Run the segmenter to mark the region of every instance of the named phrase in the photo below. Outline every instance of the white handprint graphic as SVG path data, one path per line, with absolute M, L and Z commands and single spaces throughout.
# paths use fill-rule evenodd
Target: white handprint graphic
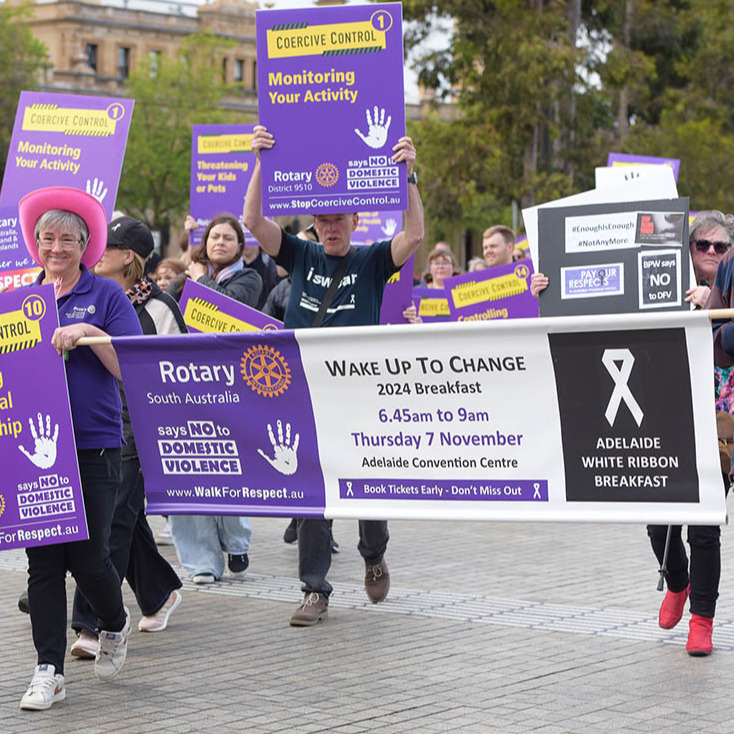
M 285 440 L 283 433 L 283 425 L 281 420 L 277 420 L 277 443 L 270 423 L 267 427 L 268 429 L 269 438 L 273 448 L 274 457 L 272 459 L 268 456 L 259 448 L 258 453 L 271 464 L 271 466 L 284 475 L 293 475 L 297 470 L 298 463 L 297 458 L 297 451 L 300 439 L 300 435 L 296 432 L 292 446 L 290 445 L 291 439 L 291 427 L 289 423 L 286 424 Z
M 390 238 L 394 234 L 397 229 L 398 223 L 397 221 L 391 218 L 386 220 L 383 227 L 381 228 L 383 233 Z
M 391 123 L 391 116 L 387 116 L 387 121 L 385 121 L 386 110 L 384 108 L 380 110 L 376 105 L 374 108 L 374 120 L 372 117 L 368 108 L 366 111 L 366 115 L 368 127 L 368 132 L 366 136 L 356 127 L 354 131 L 368 146 L 374 149 L 382 148 L 386 144 L 389 127 Z
M 32 418 L 29 418 L 29 424 L 32 436 L 34 440 L 34 452 L 32 456 L 24 446 L 19 445 L 18 448 L 36 467 L 43 469 L 47 469 L 53 466 L 56 460 L 57 454 L 57 442 L 59 430 L 59 425 L 55 423 L 53 437 L 51 433 L 50 415 L 46 415 L 45 430 L 44 429 L 42 413 L 37 413 L 38 425 L 38 432 L 36 429 Z
M 88 178 L 86 185 L 86 193 L 90 194 L 96 198 L 101 204 L 108 193 L 108 189 L 104 186 L 104 182 L 100 179 L 94 178 L 93 184 Z

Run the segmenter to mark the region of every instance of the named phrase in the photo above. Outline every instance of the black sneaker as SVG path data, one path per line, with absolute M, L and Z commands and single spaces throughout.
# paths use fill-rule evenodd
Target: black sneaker
M 28 592 L 26 588 L 21 594 L 18 600 L 18 609 L 25 614 L 29 614 L 30 612 Z
M 293 518 L 288 526 L 284 532 L 283 537 L 283 541 L 288 544 L 292 544 L 296 542 L 298 538 L 297 529 L 297 519 Z
M 249 558 L 247 554 L 236 555 L 228 554 L 228 568 L 234 577 L 242 577 L 249 566 Z

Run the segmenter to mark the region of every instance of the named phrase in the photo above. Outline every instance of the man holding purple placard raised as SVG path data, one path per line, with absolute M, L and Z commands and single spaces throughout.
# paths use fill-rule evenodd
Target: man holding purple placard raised
M 251 144 L 257 160 L 245 199 L 244 222 L 268 254 L 291 274 L 292 286 L 284 322 L 286 328 L 305 328 L 319 326 L 348 326 L 378 324 L 384 287 L 391 275 L 399 270 L 421 243 L 424 235 L 423 211 L 413 168 L 416 152 L 411 139 L 402 136 L 393 148 L 392 162 L 405 162 L 408 181 L 408 205 L 404 229 L 389 240 L 358 248 L 351 245 L 351 237 L 359 221 L 357 213 L 314 213 L 314 223 L 321 245 L 286 234 L 276 223 L 263 217 L 262 205 L 260 159 L 261 151 L 272 149 L 276 141 L 264 126 L 256 125 Z M 326 618 L 332 586 L 326 579 L 331 561 L 331 543 L 328 519 L 309 518 L 298 520 L 299 573 L 305 598 L 290 619 L 291 626 L 310 626 Z M 385 599 L 389 590 L 390 578 L 384 556 L 389 537 L 386 521 L 359 521 L 359 550 L 365 562 L 365 591 L 372 602 L 377 603 Z

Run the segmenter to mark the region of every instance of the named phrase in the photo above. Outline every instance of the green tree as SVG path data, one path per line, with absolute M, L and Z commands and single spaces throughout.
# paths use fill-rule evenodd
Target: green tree
M 127 96 L 136 99 L 121 181 L 117 206 L 133 216 L 145 221 L 152 228 L 166 229 L 171 222 L 182 222 L 187 212 L 189 192 L 192 125 L 230 122 L 232 116 L 220 104 L 228 89 L 222 82 L 217 53 L 222 47 L 222 42 L 211 34 L 200 33 L 184 39 L 177 58 L 161 58 L 152 69 L 149 63 L 141 63 L 130 76 Z
M 596 129 L 582 122 L 587 119 L 607 122 L 608 114 L 579 70 L 585 54 L 576 44 L 579 9 L 578 2 L 544 2 L 540 0 L 466 0 L 460 4 L 445 0 L 406 0 L 403 4 L 407 22 L 406 46 L 409 51 L 432 34 L 436 20 L 451 24 L 452 40 L 442 48 L 421 54 L 417 63 L 420 83 L 441 95 L 448 92 L 458 113 L 456 121 L 425 120 L 411 128 L 420 144 L 418 160 L 430 234 L 444 232 L 453 214 L 454 229 L 463 227 L 474 241 L 485 227 L 501 222 L 511 224 L 511 204 L 516 203 L 526 206 L 573 192 L 575 171 L 578 161 L 593 149 Z M 590 113 L 588 117 L 579 117 L 579 110 Z
M 668 17 L 667 26 L 676 29 L 680 41 L 675 45 L 675 33 L 668 32 L 671 47 L 680 50 L 666 66 L 669 84 L 659 83 L 664 74 L 659 70 L 657 76 L 658 86 L 651 105 L 652 112 L 631 126 L 623 147 L 623 151 L 677 158 L 681 159 L 681 172 L 678 187 L 680 194 L 690 196 L 692 210 L 717 209 L 734 212 L 734 170 L 729 164 L 734 148 L 734 102 L 730 93 L 734 60 L 734 30 L 731 26 L 731 5 L 723 0 L 692 0 L 675 6 L 675 25 Z
M 8 153 L 20 91 L 37 89 L 37 75 L 47 64 L 47 48 L 33 36 L 28 23 L 33 14 L 29 5 L 13 6 L 6 4 L 0 5 L 0 81 L 0 156 L 3 172 Z

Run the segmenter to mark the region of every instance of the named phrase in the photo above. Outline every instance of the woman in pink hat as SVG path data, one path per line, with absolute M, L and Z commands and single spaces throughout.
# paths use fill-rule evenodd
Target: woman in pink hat
M 121 403 L 117 381 L 121 371 L 112 345 L 76 346 L 81 337 L 140 335 L 139 320 L 123 289 L 114 281 L 93 275 L 90 271 L 104 252 L 107 238 L 106 212 L 95 198 L 81 190 L 65 187 L 52 187 L 28 193 L 19 203 L 19 216 L 25 244 L 33 259 L 43 268 L 33 287 L 50 284 L 55 288 L 60 325 L 52 337 L 52 344 L 65 359 L 69 397 L 88 528 L 90 540 L 27 548 L 29 567 L 28 593 L 33 636 L 38 662 L 31 684 L 20 702 L 20 709 L 42 710 L 65 698 L 64 659 L 66 650 L 67 608 L 65 577 L 69 569 L 98 616 L 100 644 L 95 661 L 95 675 L 104 682 L 117 675 L 125 660 L 130 625 L 121 595 L 120 580 L 109 557 L 109 535 L 116 494 L 120 481 L 122 436 Z

